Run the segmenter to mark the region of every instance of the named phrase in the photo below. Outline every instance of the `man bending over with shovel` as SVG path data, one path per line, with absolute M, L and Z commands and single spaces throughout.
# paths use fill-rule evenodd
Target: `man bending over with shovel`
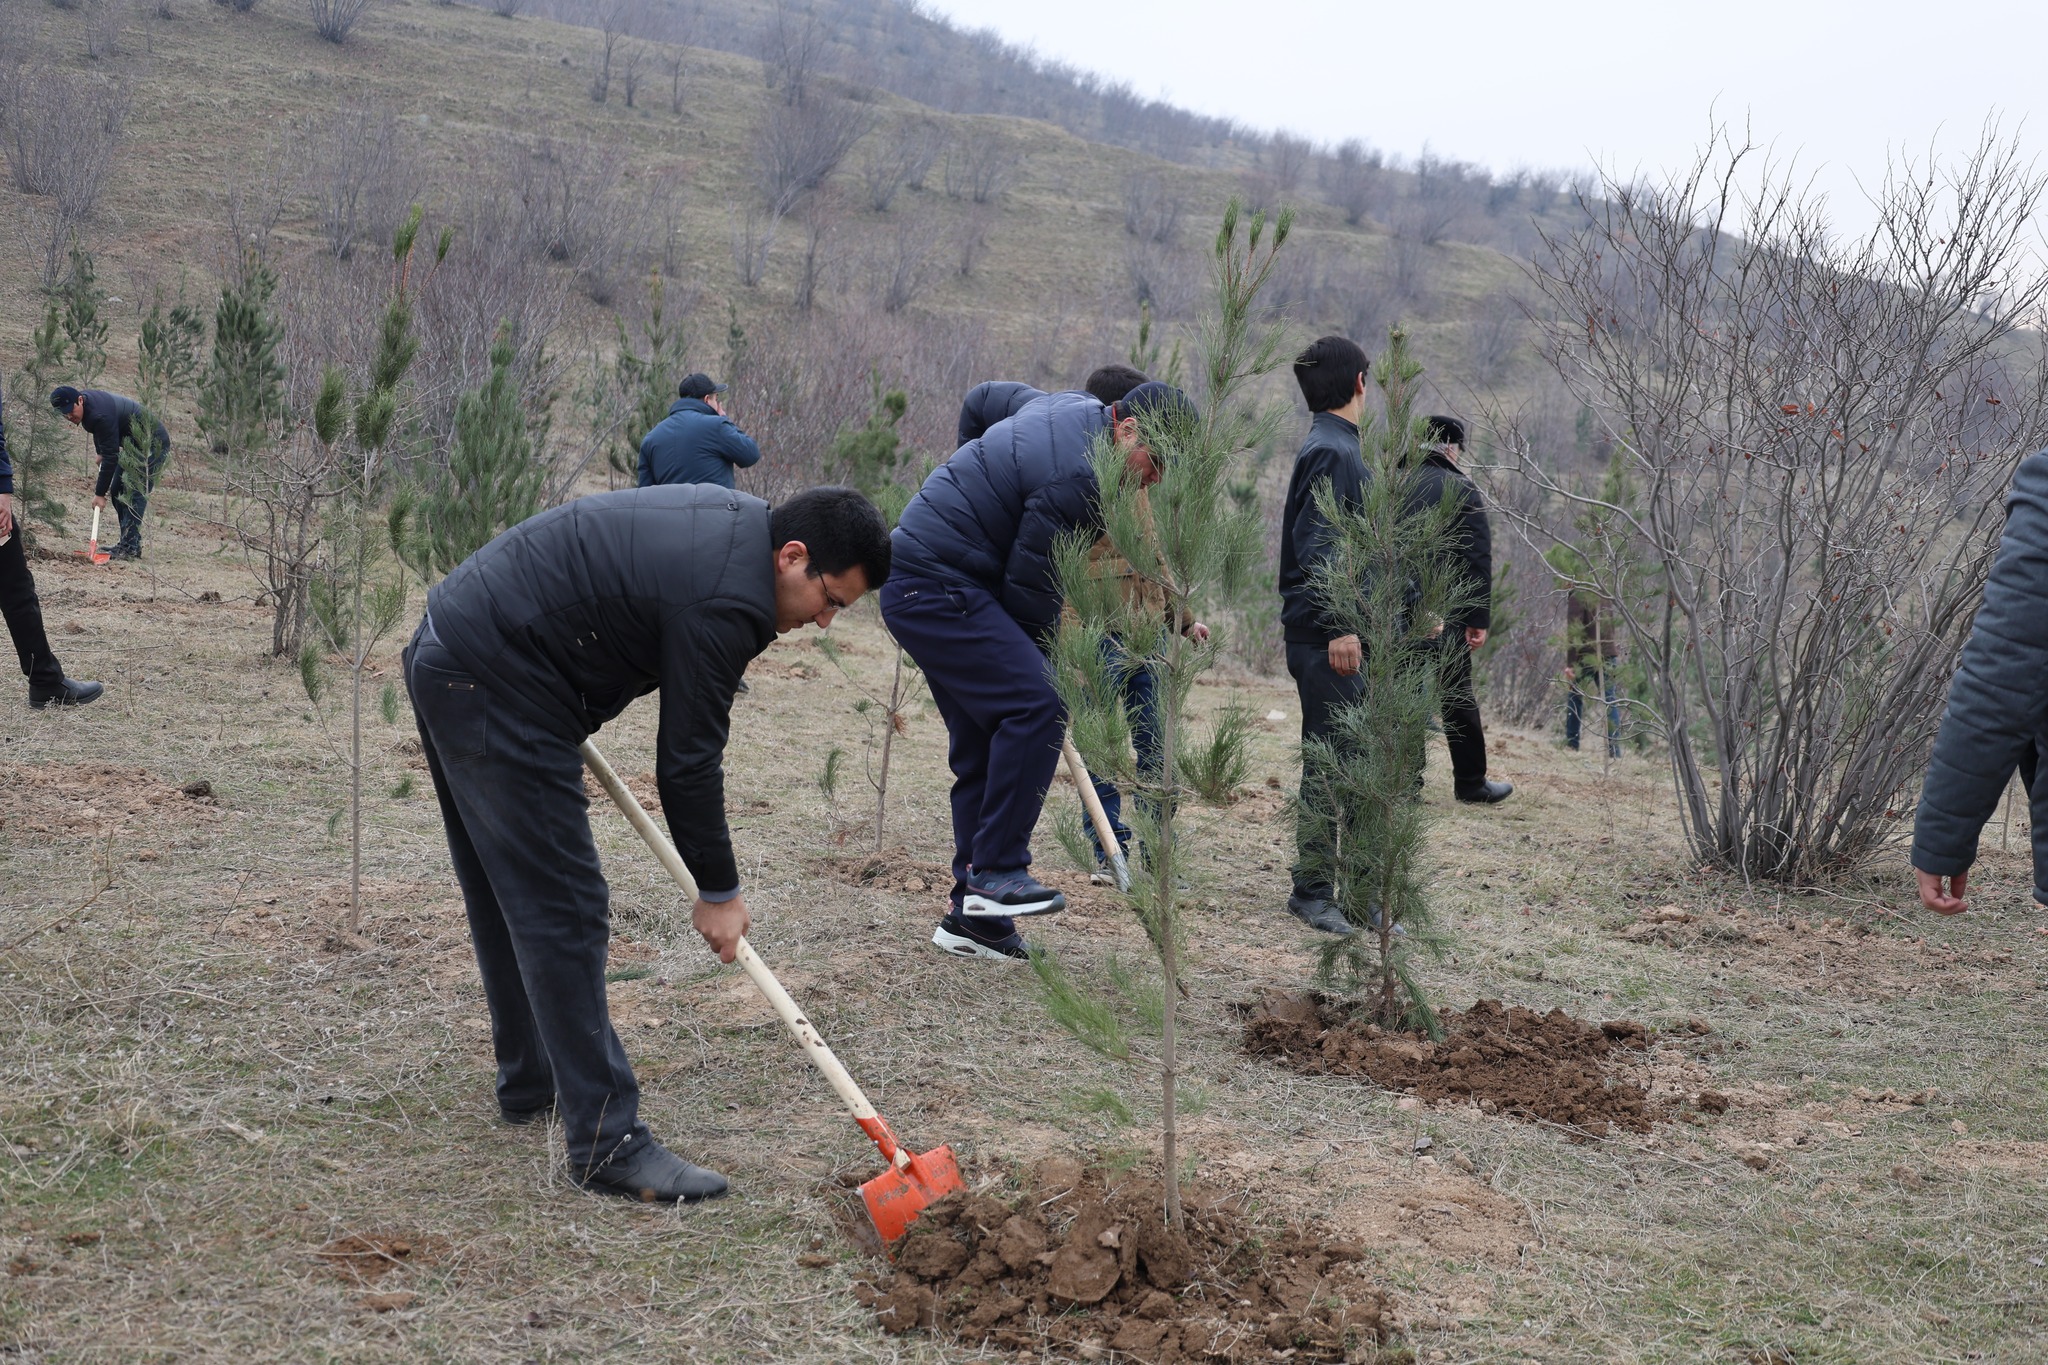
M 1058 620 L 1062 600 L 1051 559 L 1056 538 L 1077 528 L 1099 532 L 1098 486 L 1089 453 L 1105 433 L 1125 455 L 1127 475 L 1148 487 L 1159 479 L 1160 466 L 1140 435 L 1140 415 L 1194 411 L 1176 387 L 1148 382 L 1111 405 L 1082 392 L 1039 395 L 1018 404 L 934 471 L 906 507 L 892 536 L 897 572 L 879 598 L 891 635 L 918 663 L 948 730 L 955 875 L 948 913 L 932 935 L 936 947 L 958 956 L 1021 961 L 1028 953 L 1013 919 L 1062 911 L 1065 897 L 1031 876 L 1029 842 L 1060 755 L 1066 720 L 1044 653 Z
M 671 1154 L 637 1118 L 638 1085 L 609 1019 L 605 982 L 609 930 L 608 891 L 591 834 L 579 744 L 641 695 L 660 691 L 657 781 L 673 840 L 700 888 L 692 924 L 726 963 L 750 925 L 725 819 L 722 763 L 734 690 L 746 665 L 781 634 L 811 622 L 821 627 L 890 574 L 891 546 L 881 513 L 855 490 L 809 489 L 777 507 L 716 485 L 672 485 L 589 496 L 548 511 L 508 530 L 471 556 L 429 593 L 427 613 L 404 656 L 405 675 L 465 904 L 492 1021 L 500 1112 L 513 1125 L 559 1113 L 573 1177 L 586 1188 L 652 1201 L 695 1201 L 725 1194 L 726 1178 Z

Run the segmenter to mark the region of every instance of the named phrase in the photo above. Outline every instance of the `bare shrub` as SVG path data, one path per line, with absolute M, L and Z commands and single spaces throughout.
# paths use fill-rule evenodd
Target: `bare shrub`
M 1991 131 L 1961 164 L 1896 164 L 1872 197 L 1878 222 L 1859 242 L 1835 237 L 1822 202 L 1786 167 L 1751 167 L 1761 154 L 1724 136 L 1662 183 L 1606 181 L 1581 226 L 1554 236 L 1535 276 L 1549 303 L 1549 359 L 1616 442 L 1620 478 L 1595 492 L 1552 471 L 1542 452 L 1524 451 L 1521 467 L 1551 497 L 1573 508 L 1589 586 L 1613 603 L 1666 735 L 1684 829 L 1697 856 L 1745 875 L 1797 882 L 1853 867 L 1899 830 L 1894 816 L 1924 761 L 2002 529 L 2001 496 L 2019 459 L 2048 439 L 2048 366 L 2038 332 L 2022 332 L 2048 291 L 2030 255 L 2029 220 L 2048 186 L 2013 144 Z M 1986 317 L 1972 305 L 1990 294 L 2009 306 Z
M 306 160 L 306 181 L 314 196 L 322 232 L 331 255 L 346 260 L 365 240 L 387 240 L 412 200 L 414 167 L 396 115 L 388 106 L 343 105 L 324 116 L 312 116 L 304 126 L 300 145 Z
M 802 103 L 784 103 L 772 108 L 754 136 L 755 181 L 773 217 L 786 215 L 806 197 L 820 188 L 836 171 L 870 127 L 871 115 L 863 108 L 839 99 L 812 98 Z
M 1125 232 L 1139 239 L 1169 246 L 1177 244 L 1180 223 L 1186 208 L 1186 199 L 1168 184 L 1164 177 L 1155 172 L 1145 171 L 1126 177 L 1122 183 Z
M 1474 380 L 1483 385 L 1497 385 L 1505 376 L 1525 333 L 1526 305 L 1510 290 L 1494 290 L 1482 296 L 1464 328 L 1464 352 Z
M 86 55 L 89 60 L 101 60 L 119 55 L 125 24 L 125 0 L 90 0 L 82 27 Z
M 624 189 L 624 157 L 616 147 L 587 140 L 570 145 L 545 136 L 530 142 L 514 138 L 505 143 L 508 190 L 520 213 L 525 249 L 532 255 L 573 266 L 586 292 L 596 303 L 609 304 L 634 266 L 634 258 L 640 244 L 641 213 Z
M 29 250 L 42 256 L 42 284 L 48 289 L 59 279 L 68 245 L 95 211 L 110 177 L 123 134 L 130 95 L 126 84 L 97 79 L 89 75 L 23 65 L 6 74 L 0 85 L 0 120 L 4 120 L 7 154 L 15 188 L 44 201 L 30 206 L 15 224 Z
M 980 129 L 953 145 L 946 152 L 943 185 L 948 198 L 968 197 L 974 204 L 986 204 L 1001 196 L 1016 181 L 1026 159 L 1024 153 L 996 129 Z
M 1207 283 L 1205 261 L 1182 250 L 1147 241 L 1128 243 L 1125 258 L 1127 273 L 1135 295 L 1134 303 L 1141 307 L 1148 307 L 1157 318 L 1165 321 L 1190 316 Z
M 621 45 L 620 60 L 620 76 L 625 106 L 630 110 L 635 107 L 637 93 L 641 82 L 641 70 L 646 58 L 646 51 L 638 43 L 626 43 Z
M 905 215 L 870 241 L 866 255 L 870 298 L 886 315 L 902 312 L 931 286 L 938 272 L 937 256 L 944 237 L 936 220 L 927 215 Z
M 492 13 L 507 19 L 516 18 L 527 6 L 528 0 L 489 0 L 489 7 Z
M 216 4 L 236 13 L 246 13 L 256 8 L 257 0 L 213 0 Z
M 954 235 L 958 273 L 963 278 L 971 277 L 987 249 L 987 241 L 992 215 L 986 208 L 976 208 L 966 215 L 956 229 Z
M 345 44 L 368 7 L 370 0 L 308 0 L 315 30 L 319 37 L 337 45 Z
M 262 154 L 239 161 L 227 175 L 226 198 L 227 259 L 236 270 L 252 252 L 257 261 L 267 261 L 275 232 L 305 185 L 307 165 L 300 143 L 304 127 L 290 124 L 283 130 L 267 137 Z
M 729 206 L 728 212 L 731 228 L 731 250 L 736 274 L 742 286 L 751 289 L 762 283 L 783 214 L 772 212 L 763 212 L 753 205 Z
M 804 247 L 794 299 L 797 311 L 807 313 L 814 307 L 819 289 L 837 264 L 837 234 L 843 218 L 843 210 L 837 198 L 829 193 L 812 197 L 804 216 Z
M 608 102 L 615 58 L 627 28 L 638 16 L 638 0 L 592 0 L 592 17 L 599 32 L 598 62 L 589 89 L 591 100 L 600 104 Z
M 917 119 L 898 124 L 886 138 L 873 141 L 858 170 L 866 201 L 875 212 L 887 212 L 901 187 L 921 188 L 931 166 L 944 148 L 946 139 L 942 131 L 929 120 Z
M 784 104 L 791 107 L 804 105 L 811 98 L 813 81 L 819 73 L 830 42 L 830 33 L 821 26 L 811 4 L 798 5 L 790 0 L 773 0 L 770 13 L 758 39 L 756 53 L 763 65 L 764 80 L 769 90 L 779 92 Z
M 1279 194 L 1292 195 L 1296 192 L 1313 157 L 1313 147 L 1307 140 L 1287 132 L 1278 132 L 1271 137 L 1260 153 L 1261 163 L 1269 170 Z
M 1387 188 L 1387 177 L 1383 155 L 1354 139 L 1340 145 L 1322 169 L 1321 182 L 1328 201 L 1343 212 L 1347 223 L 1358 227 L 1385 202 Z

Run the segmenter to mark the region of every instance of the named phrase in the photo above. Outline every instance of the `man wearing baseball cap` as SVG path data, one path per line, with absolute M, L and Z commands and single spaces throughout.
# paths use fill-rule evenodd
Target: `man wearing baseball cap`
M 666 418 L 641 439 L 637 481 L 640 487 L 675 484 L 713 484 L 729 489 L 735 488 L 734 469 L 753 466 L 760 458 L 759 446 L 727 417 L 719 396 L 728 388 L 702 373 L 691 373 L 678 384 L 678 397 Z

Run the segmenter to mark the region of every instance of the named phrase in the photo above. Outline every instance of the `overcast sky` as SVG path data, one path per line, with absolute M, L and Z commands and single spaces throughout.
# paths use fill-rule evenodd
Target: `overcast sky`
M 2048 121 L 2037 116 L 2048 52 L 2048 1 L 1736 0 L 1681 5 L 1670 0 L 1454 0 L 1450 3 L 1134 0 L 926 0 L 927 7 L 970 29 L 988 27 L 1040 53 L 1129 81 L 1139 92 L 1264 129 L 1288 129 L 1327 144 L 1354 137 L 1408 158 L 1425 149 L 1501 171 L 1518 165 L 1659 170 L 1683 164 L 1704 139 L 1711 114 L 1740 126 L 1820 178 L 1844 227 L 1861 217 L 1858 183 L 1875 184 L 1891 149 L 1968 148 L 1992 112 L 2034 152 L 2048 147 Z

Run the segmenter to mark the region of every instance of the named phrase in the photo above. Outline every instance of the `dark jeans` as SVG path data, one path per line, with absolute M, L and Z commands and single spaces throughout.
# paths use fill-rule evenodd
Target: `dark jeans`
M 116 511 L 120 529 L 120 539 L 114 548 L 119 552 L 141 554 L 141 540 L 140 529 L 151 491 L 168 457 L 169 447 L 166 443 L 158 448 L 149 463 L 147 487 L 129 487 L 123 471 L 117 468 L 109 487 L 109 498 Z
M 609 935 L 608 891 L 591 834 L 581 758 L 575 742 L 526 721 L 489 694 L 444 647 L 416 636 L 404 653 L 404 671 L 466 909 L 491 1018 L 498 1070 L 497 1097 L 504 1110 L 531 1110 L 554 1100 L 565 1132 L 569 1160 L 579 1174 L 640 1148 L 650 1137 L 637 1115 L 639 1088 L 609 1017 L 605 980 Z
M 1285 647 L 1288 670 L 1295 681 L 1302 708 L 1302 740 L 1336 738 L 1335 718 L 1341 710 L 1358 702 L 1363 694 L 1363 672 L 1342 678 L 1329 666 L 1327 645 L 1288 641 Z M 1297 860 L 1292 870 L 1293 890 L 1297 896 L 1326 899 L 1334 894 L 1324 869 L 1334 864 L 1333 822 L 1312 822 L 1304 818 L 1297 824 Z M 1313 800 L 1305 761 L 1300 797 L 1305 807 Z
M 1446 627 L 1443 647 L 1448 653 L 1441 678 L 1440 712 L 1452 766 L 1454 791 L 1461 795 L 1476 793 L 1487 784 L 1487 762 L 1484 732 L 1473 679 L 1472 652 L 1464 643 L 1461 628 Z
M 1112 668 L 1129 667 L 1122 684 L 1122 700 L 1130 726 L 1140 775 L 1154 777 L 1163 771 L 1163 754 L 1159 737 L 1155 678 L 1149 667 L 1137 666 L 1117 640 L 1105 640 L 1101 648 L 1105 663 Z M 1092 782 L 1121 851 L 1128 852 L 1132 831 L 1121 821 L 1122 807 L 1120 791 L 1115 783 L 1096 778 Z M 1087 822 L 1089 838 L 1099 859 L 1108 860 L 1092 821 Z
M 1027 867 L 1031 862 L 1029 842 L 1060 757 L 1066 722 L 1064 707 L 1048 676 L 1046 658 L 989 591 L 974 585 L 946 584 L 910 575 L 893 574 L 879 595 L 883 618 L 894 639 L 917 662 L 949 733 L 949 765 L 955 778 L 951 793 L 956 898 L 962 894 L 970 866 L 994 873 Z
M 1581 720 L 1584 698 L 1577 684 L 1590 678 L 1599 681 L 1607 708 L 1607 736 L 1609 757 L 1618 757 L 1620 753 L 1619 743 L 1620 713 L 1614 681 L 1606 669 L 1581 666 L 1578 670 L 1566 702 L 1565 730 L 1566 746 L 1574 751 L 1580 748 Z
M 63 670 L 50 648 L 32 574 L 26 562 L 21 528 L 17 520 L 5 545 L 0 545 L 0 608 L 16 650 L 22 673 L 28 678 L 32 688 L 56 688 L 63 680 Z

